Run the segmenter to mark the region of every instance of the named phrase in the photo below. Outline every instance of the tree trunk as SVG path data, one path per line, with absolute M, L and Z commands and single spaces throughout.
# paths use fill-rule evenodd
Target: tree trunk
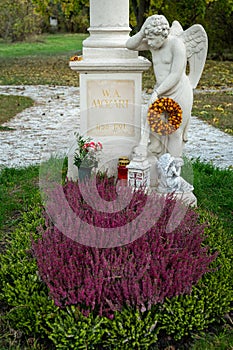
M 136 30 L 139 31 L 146 18 L 146 15 L 149 11 L 150 1 L 148 0 L 132 0 L 132 5 L 133 9 L 136 19 L 137 23 Z

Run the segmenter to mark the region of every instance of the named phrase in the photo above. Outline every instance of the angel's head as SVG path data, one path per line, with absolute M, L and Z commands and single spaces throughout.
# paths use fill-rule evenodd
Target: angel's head
M 162 45 L 163 41 L 168 37 L 170 31 L 170 27 L 168 22 L 166 18 L 162 15 L 153 15 L 147 19 L 147 21 L 145 29 L 145 35 L 148 41 L 149 46 L 153 46 L 153 44 L 156 48 Z M 156 38 L 156 41 L 152 41 L 155 40 Z

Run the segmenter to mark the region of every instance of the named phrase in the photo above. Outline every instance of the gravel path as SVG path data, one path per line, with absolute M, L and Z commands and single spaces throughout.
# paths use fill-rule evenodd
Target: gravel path
M 74 132 L 79 130 L 79 107 L 80 103 L 79 96 L 79 88 L 75 87 L 59 86 L 0 86 L 0 94 L 30 96 L 35 102 L 34 106 L 25 110 L 3 125 L 13 129 L 13 130 L 0 132 L 0 167 L 21 167 L 40 163 L 42 159 L 48 159 L 51 154 L 66 154 L 74 141 Z M 211 162 L 215 165 L 221 168 L 233 167 L 233 136 L 224 133 L 193 116 L 191 122 L 189 136 L 189 141 L 185 147 L 184 154 L 191 158 L 199 158 L 203 161 Z

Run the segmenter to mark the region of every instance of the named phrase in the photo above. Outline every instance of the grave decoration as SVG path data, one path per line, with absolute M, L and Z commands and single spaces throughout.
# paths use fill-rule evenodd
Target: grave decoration
M 129 1 L 121 0 L 109 2 L 102 0 L 97 4 L 95 0 L 90 0 L 90 35 L 83 43 L 82 57 L 75 56 L 70 59 L 70 68 L 79 73 L 80 83 L 80 132 L 91 137 L 98 137 L 104 144 L 108 144 L 102 155 L 103 164 L 109 164 L 110 159 L 115 161 L 111 163 L 111 171 L 115 175 L 118 171 L 117 159 L 123 154 L 129 158 L 127 181 L 128 185 L 135 188 L 146 187 L 157 190 L 162 188 L 164 193 L 170 192 L 170 187 L 164 190 L 164 184 L 170 184 L 170 180 L 178 181 L 183 187 L 175 188 L 176 193 L 187 193 L 187 197 L 193 202 L 192 186 L 184 186 L 186 182 L 179 176 L 164 178 L 169 174 L 165 172 L 161 178 L 157 165 L 162 155 L 169 154 L 175 162 L 182 158 L 184 146 L 187 141 L 193 102 L 193 91 L 199 82 L 204 66 L 207 54 L 208 40 L 205 29 L 199 24 L 195 24 L 184 30 L 179 22 L 175 21 L 170 25 L 166 17 L 156 14 L 147 18 L 138 32 L 130 37 L 129 16 Z M 152 55 L 152 60 L 156 83 L 148 102 L 142 112 L 141 105 L 142 72 L 147 70 L 151 63 L 138 55 L 139 51 L 149 50 Z M 72 175 L 72 167 L 68 161 L 68 173 Z
M 94 142 L 90 137 L 86 138 L 85 138 L 81 135 L 77 133 L 76 135 L 77 141 L 77 146 L 76 150 L 74 154 L 74 164 L 79 170 L 79 177 L 83 178 L 88 177 L 90 177 L 91 172 L 93 168 L 97 168 L 98 166 L 98 159 L 103 147 L 102 143 L 100 141 Z
M 178 21 L 174 21 L 170 27 L 168 20 L 162 15 L 155 14 L 146 19 L 138 33 L 129 38 L 126 43 L 126 47 L 130 50 L 140 51 L 149 50 L 152 55 L 152 59 L 156 82 L 148 104 L 142 117 L 142 121 L 144 127 L 139 144 L 134 148 L 131 162 L 135 162 L 142 166 L 142 172 L 144 160 L 149 160 L 151 165 L 151 181 L 150 186 L 156 189 L 162 189 L 164 193 L 171 192 L 170 182 L 179 183 L 179 186 L 173 186 L 172 191 L 186 195 L 188 199 L 188 204 L 193 204 L 194 200 L 192 192 L 193 187 L 185 182 L 185 180 L 174 171 L 172 177 L 166 170 L 160 178 L 158 183 L 159 168 L 157 166 L 158 161 L 164 165 L 166 169 L 173 163 L 178 164 L 183 152 L 184 145 L 187 140 L 187 136 L 190 123 L 193 99 L 193 89 L 197 86 L 203 70 L 207 54 L 208 40 L 205 30 L 201 25 L 196 24 L 185 30 Z M 187 63 L 190 71 L 186 72 Z M 136 162 L 139 157 L 141 159 L 140 163 Z M 160 159 L 165 154 L 165 158 Z
M 151 125 L 153 131 L 157 132 L 157 138 L 155 144 L 150 144 L 150 150 L 153 151 L 157 158 L 165 153 L 169 153 L 175 157 L 181 157 L 184 146 L 187 139 L 187 132 L 189 127 L 191 115 L 193 99 L 193 89 L 197 86 L 203 70 L 207 54 L 208 39 L 204 28 L 198 24 L 193 25 L 184 31 L 179 21 L 174 21 L 170 27 L 168 20 L 162 15 L 155 15 L 148 17 L 142 26 L 139 32 L 128 39 L 126 46 L 128 49 L 137 51 L 148 50 L 152 53 L 152 59 L 156 82 L 147 107 L 150 108 L 149 126 L 147 122 L 147 115 L 144 115 L 144 122 L 145 126 L 144 133 L 141 138 L 139 145 L 145 148 L 145 155 L 151 138 L 149 131 Z M 170 121 L 168 125 L 160 121 L 157 126 L 154 113 L 151 121 L 151 112 L 158 112 L 160 115 L 165 109 L 170 116 Z M 187 63 L 189 66 L 189 73 L 186 72 Z M 173 128 L 168 127 L 171 123 Z M 179 132 L 175 131 L 179 127 Z M 141 154 L 141 148 L 138 149 Z
M 182 110 L 178 103 L 173 100 L 174 99 L 168 98 L 159 98 L 154 103 L 149 106 L 147 117 L 148 122 L 150 126 L 151 131 L 159 134 L 160 135 L 167 135 L 172 133 L 177 130 L 180 126 L 182 121 Z
M 129 158 L 127 156 L 123 156 L 118 159 L 118 165 L 117 170 L 118 176 L 118 180 L 121 184 L 126 186 L 127 184 L 128 174 L 128 170 L 127 166 L 130 162 Z
M 71 57 L 70 58 L 71 63 L 73 61 L 82 61 L 83 57 L 81 56 L 75 55 Z
M 194 190 L 193 186 L 184 179 L 181 175 L 181 167 L 185 164 L 182 158 L 172 156 L 168 153 L 164 153 L 158 160 L 157 165 L 158 177 L 158 181 L 157 192 L 163 194 L 173 193 L 175 198 L 180 199 L 185 203 L 191 206 L 195 207 L 197 204 L 197 200 L 195 196 L 192 192 Z
M 128 185 L 136 189 L 142 188 L 143 189 L 148 189 L 150 185 L 150 166 L 151 168 L 149 161 L 146 159 L 143 160 L 139 159 L 134 159 L 127 165 L 128 171 Z

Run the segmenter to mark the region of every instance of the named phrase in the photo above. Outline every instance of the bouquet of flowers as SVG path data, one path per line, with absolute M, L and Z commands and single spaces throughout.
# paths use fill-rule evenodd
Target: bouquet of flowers
M 83 167 L 91 168 L 99 166 L 98 165 L 98 156 L 103 147 L 101 142 L 95 142 L 93 141 L 89 138 L 85 138 L 82 136 L 78 134 L 76 134 L 78 147 L 77 148 L 74 155 L 74 166 L 75 164 L 78 168 Z

